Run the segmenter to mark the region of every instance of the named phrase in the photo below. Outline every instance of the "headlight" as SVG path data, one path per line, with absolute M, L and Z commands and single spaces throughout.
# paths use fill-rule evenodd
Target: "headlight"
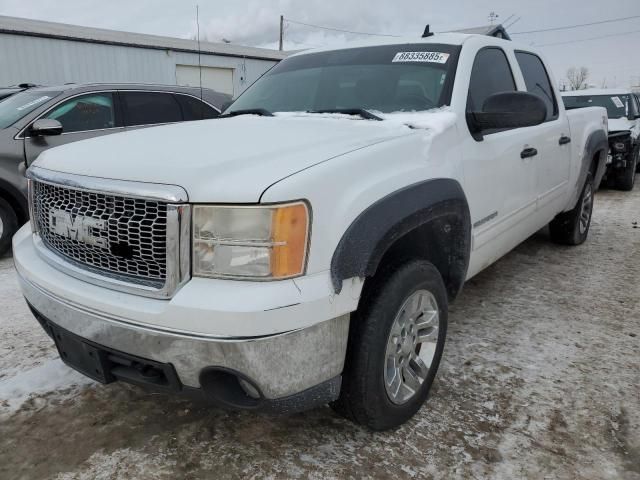
M 305 202 L 298 202 L 280 205 L 260 206 L 211 206 L 195 205 L 193 209 L 193 276 L 244 279 L 282 279 L 303 275 L 305 268 L 309 231 L 309 210 Z
M 625 144 L 626 143 L 618 142 L 613 144 L 613 146 L 616 151 L 624 151 L 626 147 Z

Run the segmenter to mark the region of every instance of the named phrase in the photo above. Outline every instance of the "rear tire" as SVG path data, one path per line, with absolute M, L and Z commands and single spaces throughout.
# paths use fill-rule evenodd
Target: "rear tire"
M 550 230 L 551 240 L 556 243 L 573 246 L 582 244 L 587 238 L 591 222 L 594 195 L 593 180 L 591 173 L 588 173 L 579 199 L 575 207 L 570 211 L 559 214 L 549 225 Z
M 639 151 L 636 149 L 632 155 L 631 164 L 626 166 L 621 172 L 616 172 L 615 185 L 616 189 L 624 191 L 629 191 L 633 190 L 635 182 L 636 170 L 637 165 L 638 161 L 638 155 Z
M 421 260 L 413 260 L 393 268 L 389 268 L 380 272 L 372 287 L 364 294 L 358 311 L 352 314 L 351 329 L 340 398 L 331 405 L 334 410 L 346 418 L 374 430 L 384 430 L 400 426 L 414 415 L 426 400 L 436 374 L 444 348 L 447 326 L 447 295 L 441 275 L 431 263 Z
M 2 198 L 0 198 L 0 256 L 4 255 L 10 248 L 12 237 L 17 230 L 18 224 L 16 213 L 8 202 Z

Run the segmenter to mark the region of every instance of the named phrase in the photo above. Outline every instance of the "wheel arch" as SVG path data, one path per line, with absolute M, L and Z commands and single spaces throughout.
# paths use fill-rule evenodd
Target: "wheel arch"
M 414 184 L 394 192 L 372 204 L 355 219 L 344 233 L 333 255 L 331 263 L 331 276 L 334 289 L 339 294 L 344 280 L 355 277 L 366 278 L 373 277 L 384 262 L 400 260 L 404 256 L 408 258 L 425 258 L 435 265 L 441 273 L 451 300 L 458 294 L 466 277 L 471 244 L 471 224 L 468 204 L 461 185 L 455 180 L 443 178 L 430 180 Z
M 580 171 L 575 184 L 573 194 L 570 201 L 565 210 L 569 211 L 574 208 L 581 194 L 584 183 L 588 173 L 592 173 L 595 190 L 599 187 L 606 170 L 606 156 L 608 152 L 608 138 L 606 134 L 603 130 L 595 130 L 587 138 L 581 160 Z

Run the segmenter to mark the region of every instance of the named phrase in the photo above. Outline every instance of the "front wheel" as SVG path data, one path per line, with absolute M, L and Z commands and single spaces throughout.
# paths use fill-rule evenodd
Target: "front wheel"
M 559 214 L 549 225 L 551 238 L 556 243 L 568 245 L 580 245 L 586 240 L 590 227 L 593 209 L 594 193 L 593 179 L 590 172 L 588 173 L 579 199 L 575 207 L 570 211 Z
M 383 430 L 399 426 L 412 417 L 426 400 L 437 371 L 444 348 L 447 326 L 447 295 L 441 275 L 431 263 L 421 260 L 413 260 L 398 267 L 381 272 L 375 284 L 365 293 L 358 311 L 352 315 L 351 330 L 340 398 L 332 406 L 337 412 L 351 420 L 375 430 Z

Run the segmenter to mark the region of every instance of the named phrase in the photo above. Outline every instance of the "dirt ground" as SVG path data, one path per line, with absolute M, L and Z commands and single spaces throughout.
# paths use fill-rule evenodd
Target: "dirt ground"
M 0 259 L 0 479 L 39 479 L 356 478 L 640 479 L 640 227 L 640 190 L 630 193 L 603 190 L 598 194 L 591 233 L 586 244 L 573 249 L 552 245 L 542 231 L 468 283 L 452 308 L 445 356 L 430 400 L 413 420 L 396 431 L 373 434 L 337 417 L 328 407 L 288 417 L 225 412 L 179 398 L 153 394 L 123 384 L 97 385 L 70 370 L 59 361 L 53 346 L 29 313 L 19 294 L 11 258 Z

